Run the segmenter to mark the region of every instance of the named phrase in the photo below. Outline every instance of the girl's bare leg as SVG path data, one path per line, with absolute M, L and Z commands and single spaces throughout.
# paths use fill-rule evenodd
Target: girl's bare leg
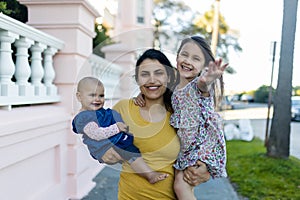
M 149 183 L 153 184 L 159 181 L 161 181 L 167 178 L 168 176 L 168 174 L 160 173 L 152 170 L 145 162 L 142 157 L 138 157 L 136 160 L 131 163 L 131 165 L 132 169 L 136 172 L 141 176 L 145 178 L 149 181 Z
M 196 200 L 196 198 L 194 194 L 194 187 L 190 185 L 186 182 L 183 179 L 183 171 L 177 170 L 175 170 L 175 177 L 174 186 L 174 190 L 178 199 L 179 200 Z

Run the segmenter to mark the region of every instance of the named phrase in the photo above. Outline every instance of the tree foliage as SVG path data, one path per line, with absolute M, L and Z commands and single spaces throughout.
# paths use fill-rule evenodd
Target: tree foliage
M 0 12 L 4 13 L 4 14 L 9 16 L 15 19 L 24 23 L 26 23 L 28 20 L 28 16 L 27 7 L 19 3 L 18 1 L 14 0 L 1 0 L 0 5 Z
M 293 89 L 293 95 L 298 96 L 300 96 L 300 86 L 295 86 Z
M 107 33 L 108 29 L 102 24 L 98 24 L 96 21 L 95 26 L 95 31 L 96 35 L 93 39 L 93 53 L 101 57 L 104 57 L 104 53 L 101 50 L 102 47 L 109 44 L 112 44 L 112 40 Z
M 176 52 L 179 40 L 183 38 L 181 31 L 189 26 L 187 22 L 192 20 L 191 11 L 187 5 L 182 2 L 175 0 L 154 0 L 154 6 L 152 14 L 152 22 L 156 28 L 154 36 L 156 37 L 153 39 L 159 41 L 159 45 L 161 48 L 165 48 L 174 52 Z
M 267 103 L 269 98 L 270 86 L 263 85 L 261 86 L 255 91 L 254 96 L 254 101 L 260 103 Z M 275 90 L 273 87 L 271 88 L 272 96 L 274 96 Z

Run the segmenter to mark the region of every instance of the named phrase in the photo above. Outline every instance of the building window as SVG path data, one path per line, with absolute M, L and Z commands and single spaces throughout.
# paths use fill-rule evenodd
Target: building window
M 145 0 L 137 0 L 137 23 L 143 24 L 145 20 L 144 21 L 145 15 L 144 17 L 145 9 Z

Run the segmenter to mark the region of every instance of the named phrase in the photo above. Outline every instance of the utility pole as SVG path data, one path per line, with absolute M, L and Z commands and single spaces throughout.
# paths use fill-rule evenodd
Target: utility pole
M 218 42 L 219 26 L 219 21 L 220 5 L 220 0 L 215 0 L 214 7 L 214 15 L 213 28 L 212 35 L 211 48 L 214 55 L 216 56 L 216 51 Z
M 272 56 L 272 63 L 271 78 L 271 82 L 269 88 L 268 105 L 268 109 L 266 125 L 265 139 L 265 143 L 264 144 L 266 148 L 268 140 L 269 125 L 269 121 L 270 109 L 272 101 L 272 89 L 273 75 L 275 59 L 276 51 L 276 41 L 275 41 L 273 42 L 272 43 L 272 52 L 271 50 Z

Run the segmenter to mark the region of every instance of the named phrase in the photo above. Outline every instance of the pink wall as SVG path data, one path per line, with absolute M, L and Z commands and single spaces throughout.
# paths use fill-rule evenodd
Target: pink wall
M 92 39 L 94 35 L 94 20 L 99 14 L 84 0 L 61 1 L 57 0 L 20 0 L 19 2 L 27 6 L 29 13 L 28 25 L 32 26 L 58 38 L 66 43 L 64 47 L 54 58 L 54 65 L 56 73 L 55 83 L 58 87 L 62 102 L 55 104 L 39 105 L 15 108 L 10 111 L 0 110 L 0 179 L 0 199 L 40 199 L 44 200 L 79 199 L 88 193 L 96 184 L 91 180 L 104 167 L 89 156 L 87 149 L 82 143 L 80 137 L 71 132 L 71 120 L 78 108 L 74 102 L 74 88 L 78 79 L 86 74 L 90 75 L 91 69 L 81 69 L 92 51 Z

